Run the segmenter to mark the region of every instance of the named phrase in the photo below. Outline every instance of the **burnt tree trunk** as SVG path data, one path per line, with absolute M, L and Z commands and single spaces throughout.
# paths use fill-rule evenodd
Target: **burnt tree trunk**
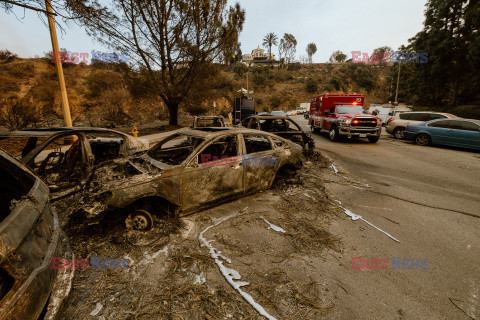
M 169 114 L 169 124 L 172 125 L 178 125 L 178 112 L 179 104 L 176 102 L 171 102 L 167 103 L 167 106 Z

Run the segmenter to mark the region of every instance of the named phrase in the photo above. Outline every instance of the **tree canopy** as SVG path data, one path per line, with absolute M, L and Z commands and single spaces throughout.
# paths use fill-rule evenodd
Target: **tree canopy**
M 312 62 L 312 58 L 315 53 L 316 53 L 317 49 L 317 47 L 315 43 L 309 43 L 307 46 L 306 50 L 309 60 L 310 65 Z
M 480 72 L 480 19 L 480 2 L 471 0 L 429 0 L 426 6 L 424 28 L 409 41 L 409 45 L 405 48 L 405 52 L 422 53 L 428 53 L 428 63 L 421 63 L 409 64 L 402 68 L 400 87 L 400 96 L 408 103 L 448 110 L 460 105 L 476 105 L 478 110 L 480 103 Z
M 271 59 L 271 47 L 278 44 L 278 37 L 272 32 L 266 35 L 263 40 L 263 46 L 269 49 L 269 59 Z
M 128 54 L 130 60 L 136 68 L 147 70 L 145 74 L 158 96 L 163 100 L 169 110 L 170 124 L 177 125 L 179 105 L 187 99 L 190 91 L 195 86 L 207 85 L 201 81 L 215 59 L 224 58 L 226 53 L 234 53 L 238 46 L 238 40 L 245 18 L 245 12 L 238 3 L 229 7 L 226 0 L 113 0 L 100 11 L 92 11 L 84 10 L 85 7 L 76 7 L 81 21 L 86 27 L 87 33 L 108 47 Z M 96 2 L 91 2 L 94 9 Z
M 279 49 L 280 55 L 281 57 L 283 53 L 283 55 L 287 64 L 291 63 L 295 58 L 297 42 L 296 38 L 291 34 L 285 33 L 283 38 L 280 41 Z
M 347 57 L 342 51 L 338 50 L 333 52 L 329 59 L 330 62 L 337 62 L 341 63 L 345 61 Z

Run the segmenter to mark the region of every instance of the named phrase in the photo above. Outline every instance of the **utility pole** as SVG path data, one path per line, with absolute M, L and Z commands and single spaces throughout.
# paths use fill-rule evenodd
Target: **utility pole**
M 401 61 L 400 59 L 399 64 L 397 80 L 396 92 L 395 101 L 395 105 L 398 105 L 398 97 L 399 83 L 400 77 L 401 65 Z
M 62 108 L 64 119 L 64 123 L 66 127 L 72 127 L 72 122 L 70 110 L 66 88 L 62 65 L 56 32 L 55 23 L 53 16 L 53 10 L 51 4 L 51 0 L 45 0 L 50 33 L 53 51 L 58 78 L 62 97 Z

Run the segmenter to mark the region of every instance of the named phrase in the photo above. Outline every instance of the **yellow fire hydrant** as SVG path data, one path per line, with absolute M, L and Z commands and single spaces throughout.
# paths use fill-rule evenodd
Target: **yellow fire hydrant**
M 130 132 L 136 139 L 138 136 L 139 131 L 137 130 L 136 126 L 133 126 L 132 131 Z

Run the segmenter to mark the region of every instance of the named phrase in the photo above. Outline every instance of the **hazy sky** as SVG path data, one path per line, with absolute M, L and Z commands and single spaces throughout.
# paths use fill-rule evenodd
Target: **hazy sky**
M 396 49 L 403 44 L 407 44 L 409 39 L 422 29 L 426 0 L 363 0 L 299 0 L 295 1 L 275 0 L 240 0 L 240 4 L 246 11 L 246 21 L 240 38 L 243 54 L 248 53 L 262 43 L 263 36 L 270 32 L 274 32 L 281 38 L 284 33 L 291 33 L 298 39 L 297 58 L 305 54 L 305 49 L 308 43 L 312 42 L 316 43 L 318 50 L 314 57 L 314 62 L 326 62 L 334 50 L 341 50 L 351 58 L 351 51 L 372 52 L 375 48 L 386 45 Z M 41 21 L 36 13 L 16 9 L 17 17 L 0 12 L 0 49 L 8 49 L 23 57 L 42 56 L 44 52 L 51 50 L 51 45 L 48 29 Z M 73 52 L 89 52 L 93 50 L 109 50 L 89 39 L 82 27 L 71 23 L 67 26 L 65 34 L 59 36 L 59 46 Z M 273 53 L 278 56 L 278 48 L 272 48 Z M 229 0 L 230 4 L 236 2 Z

